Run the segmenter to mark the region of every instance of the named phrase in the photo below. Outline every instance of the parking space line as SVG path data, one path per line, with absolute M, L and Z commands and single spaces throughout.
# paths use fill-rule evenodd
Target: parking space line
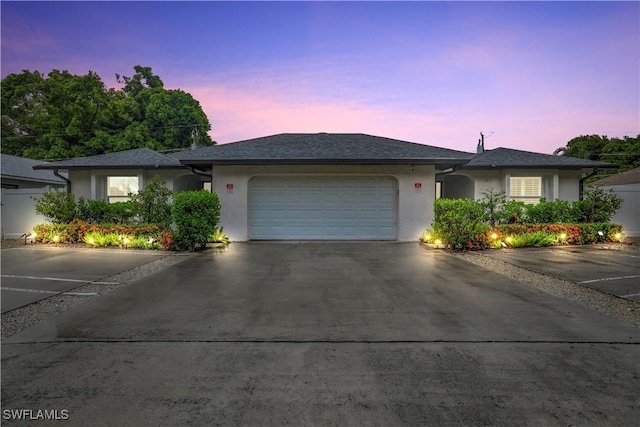
M 636 293 L 636 294 L 623 295 L 620 297 L 624 298 L 628 298 L 633 297 L 640 296 L 640 293 Z
M 624 280 L 624 279 L 639 278 L 640 276 L 640 275 L 633 275 L 629 276 L 623 276 L 615 277 L 603 278 L 599 279 L 587 280 L 579 282 L 577 283 L 583 284 L 594 283 L 603 281 Z
M 106 282 L 76 279 L 55 278 L 49 277 L 26 276 L 18 275 L 4 275 L 3 273 L 0 277 L 5 278 L 11 278 L 24 279 L 37 280 L 60 281 L 69 282 L 84 283 L 88 283 L 102 285 L 118 285 L 121 283 L 115 282 Z
M 20 288 L 4 287 L 0 287 L 0 290 L 11 291 L 22 292 L 37 293 L 52 294 L 56 294 L 74 296 L 92 296 L 97 295 L 97 293 L 85 292 L 87 293 L 81 292 L 63 292 L 44 290 L 26 289 Z

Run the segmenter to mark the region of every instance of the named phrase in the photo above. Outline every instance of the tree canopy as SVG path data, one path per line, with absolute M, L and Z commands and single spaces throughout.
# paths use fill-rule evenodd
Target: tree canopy
M 6 76 L 0 84 L 1 98 L 1 119 L 2 153 L 12 154 L 35 159 L 57 159 L 100 154 L 145 147 L 159 151 L 186 148 L 192 145 L 204 146 L 216 144 L 207 133 L 211 126 L 199 103 L 190 94 L 178 89 L 165 89 L 162 80 L 152 72 L 150 67 L 134 66 L 135 74 L 131 77 L 116 75 L 117 82 L 123 85 L 121 89 L 108 88 L 97 74 L 91 71 L 83 76 L 74 75 L 66 71 L 53 70 L 47 76 L 37 71 L 26 71 Z
M 610 163 L 614 163 L 620 166 L 619 172 L 621 172 L 640 166 L 640 135 L 633 137 L 625 136 L 622 138 L 608 138 L 607 136 L 591 135 L 584 135 L 572 139 L 567 144 L 563 155 L 568 156 Z

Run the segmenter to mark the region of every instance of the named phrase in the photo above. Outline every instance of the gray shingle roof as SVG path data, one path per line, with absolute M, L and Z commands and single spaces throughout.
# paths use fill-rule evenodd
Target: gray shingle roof
M 472 157 L 471 153 L 364 134 L 338 134 L 319 133 L 315 134 L 281 134 L 203 148 L 174 154 L 185 164 L 265 164 L 270 163 L 283 164 L 375 164 L 460 164 Z
M 497 148 L 492 150 L 487 150 L 483 153 L 474 155 L 470 161 L 459 169 L 515 168 L 546 168 L 569 169 L 592 168 L 617 168 L 618 166 L 614 164 L 570 157 L 551 155 L 505 148 Z
M 159 153 L 148 148 L 135 149 L 93 156 L 74 158 L 62 161 L 37 166 L 36 169 L 81 169 L 104 168 L 131 168 L 146 169 L 183 167 L 179 160 L 171 156 Z
M 65 184 L 65 181 L 54 175 L 51 171 L 37 170 L 32 169 L 34 166 L 46 163 L 41 160 L 35 160 L 7 154 L 0 154 L 1 162 L 1 174 L 2 178 L 7 178 L 53 184 Z
M 610 176 L 591 183 L 591 185 L 596 186 L 623 185 L 640 183 L 640 167 L 635 168 L 619 174 Z

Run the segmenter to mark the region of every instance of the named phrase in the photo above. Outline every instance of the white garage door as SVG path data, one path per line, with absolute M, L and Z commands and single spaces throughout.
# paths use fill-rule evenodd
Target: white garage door
M 253 240 L 267 239 L 348 240 L 396 240 L 396 215 L 397 185 L 393 177 L 323 176 L 289 176 L 283 177 L 265 176 L 251 178 L 249 185 L 249 237 Z

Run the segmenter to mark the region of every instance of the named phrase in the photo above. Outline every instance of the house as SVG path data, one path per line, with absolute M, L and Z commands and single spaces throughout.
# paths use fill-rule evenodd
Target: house
M 613 190 L 623 201 L 621 208 L 612 219 L 612 221 L 622 225 L 627 237 L 640 237 L 640 167 L 638 167 L 619 174 L 610 176 L 591 183 L 591 187 L 597 187 Z
M 42 160 L 35 160 L 7 154 L 0 154 L 0 179 L 2 207 L 1 212 L 1 229 L 0 234 L 3 239 L 15 239 L 32 230 L 34 226 L 42 221 L 42 217 L 38 217 L 35 213 L 35 207 L 36 199 L 42 197 L 45 191 L 57 188 L 63 188 L 66 184 L 66 174 L 62 173 L 58 175 L 49 170 L 33 170 L 34 165 L 42 164 Z
M 573 200 L 579 198 L 579 183 L 583 172 L 610 166 L 604 163 L 505 149 L 492 150 L 476 154 L 365 134 L 318 134 L 281 134 L 165 155 L 144 149 L 77 159 L 39 166 L 35 168 L 68 170 L 72 193 L 86 197 L 113 200 L 141 186 L 154 174 L 161 174 L 175 191 L 198 188 L 211 176 L 211 190 L 219 195 L 221 203 L 221 223 L 229 237 L 235 241 L 280 239 L 289 240 L 383 240 L 413 241 L 433 220 L 433 204 L 436 197 L 481 197 L 483 189 L 492 187 L 496 191 L 507 191 L 515 197 L 530 198 L 537 196 Z M 528 190 L 538 184 L 539 190 Z

